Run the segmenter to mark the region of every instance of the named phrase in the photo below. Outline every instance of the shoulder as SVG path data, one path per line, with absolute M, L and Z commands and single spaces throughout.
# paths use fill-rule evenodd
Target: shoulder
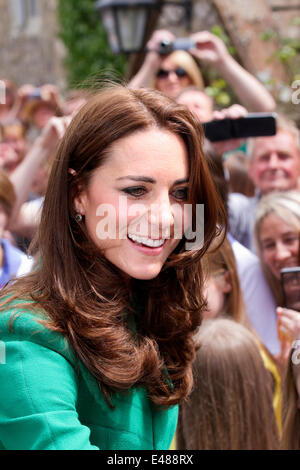
M 4 307 L 0 313 L 0 337 L 3 342 L 16 341 L 21 341 L 24 343 L 34 343 L 52 350 L 62 355 L 73 365 L 75 364 L 75 357 L 66 338 L 61 334 L 54 331 L 49 327 L 49 318 L 46 312 L 33 306 L 33 302 L 26 300 L 17 299 L 10 302 Z
M 244 208 L 248 207 L 251 203 L 251 198 L 239 193 L 230 193 L 228 197 L 228 203 L 231 209 L 234 210 L 241 210 Z

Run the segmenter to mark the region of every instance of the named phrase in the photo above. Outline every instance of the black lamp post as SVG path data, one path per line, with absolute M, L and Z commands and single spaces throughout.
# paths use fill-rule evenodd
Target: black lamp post
M 132 53 L 142 51 L 144 46 L 146 33 L 151 11 L 159 9 L 165 5 L 173 5 L 178 7 L 184 7 L 185 11 L 185 19 L 188 24 L 190 19 L 191 0 L 174 1 L 156 0 L 100 0 L 96 2 L 96 8 L 99 12 L 102 18 L 103 23 L 106 30 L 111 50 L 115 53 Z

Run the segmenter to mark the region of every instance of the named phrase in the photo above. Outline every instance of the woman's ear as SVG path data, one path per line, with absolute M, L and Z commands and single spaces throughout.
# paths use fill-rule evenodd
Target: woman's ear
M 229 271 L 226 271 L 223 277 L 222 288 L 223 293 L 226 294 L 231 292 L 232 290 L 232 285 L 231 276 Z
M 85 215 L 87 200 L 87 196 L 86 191 L 82 189 L 82 186 L 80 186 L 77 191 L 76 194 L 76 195 L 73 200 L 73 206 L 75 213 L 78 213 L 82 215 Z

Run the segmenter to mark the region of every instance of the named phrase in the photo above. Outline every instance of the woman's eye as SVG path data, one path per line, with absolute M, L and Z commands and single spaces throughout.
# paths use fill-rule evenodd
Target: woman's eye
M 182 188 L 180 188 L 176 189 L 173 193 L 173 196 L 177 199 L 182 201 L 186 201 L 188 197 L 188 188 L 186 187 Z
M 146 190 L 145 188 L 141 187 L 129 187 L 131 188 L 127 188 L 123 189 L 123 193 L 124 191 L 125 193 L 135 197 L 139 197 L 145 194 Z
M 284 243 L 287 244 L 291 244 L 295 243 L 296 240 L 297 242 L 297 237 L 291 237 L 293 238 L 288 238 L 284 240 Z
M 273 248 L 274 248 L 274 244 L 266 244 L 262 246 L 263 250 L 269 250 Z

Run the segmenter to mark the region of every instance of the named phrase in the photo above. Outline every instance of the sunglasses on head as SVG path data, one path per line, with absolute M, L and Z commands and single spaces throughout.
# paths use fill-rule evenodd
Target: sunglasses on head
M 188 75 L 185 69 L 181 67 L 177 67 L 173 70 L 169 70 L 165 69 L 162 68 L 158 70 L 156 77 L 159 78 L 167 78 L 171 72 L 174 72 L 177 76 L 179 78 L 185 77 Z

